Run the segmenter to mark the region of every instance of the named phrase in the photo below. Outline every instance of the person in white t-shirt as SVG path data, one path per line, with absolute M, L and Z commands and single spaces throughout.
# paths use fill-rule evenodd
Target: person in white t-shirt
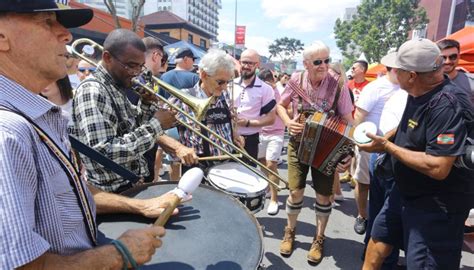
M 386 76 L 381 77 L 368 84 L 361 93 L 356 105 L 355 119 L 354 123 L 357 125 L 365 121 L 373 122 L 379 129 L 380 118 L 385 104 L 390 97 L 396 92 L 400 90 L 397 79 L 395 70 L 390 68 L 394 64 L 396 53 L 394 52 L 388 54 L 381 59 L 381 63 L 386 66 L 388 71 Z M 355 162 L 355 170 L 352 175 L 357 182 L 355 190 L 355 197 L 358 210 L 358 215 L 355 221 L 354 228 L 355 232 L 359 234 L 364 234 L 366 230 L 368 214 L 367 211 L 367 203 L 370 179 L 369 172 L 369 161 L 370 153 L 364 152 L 360 152 L 356 146 L 355 153 L 356 157 Z M 377 134 L 380 135 L 381 133 L 378 129 Z
M 259 161 L 264 164 L 270 169 L 275 172 L 278 173 L 277 167 L 284 141 L 285 125 L 279 116 L 276 116 L 275 121 L 273 125 L 263 127 L 259 137 L 258 156 Z M 276 102 L 279 102 L 280 98 L 280 94 L 276 86 L 275 80 L 274 76 L 270 70 L 264 69 L 259 72 L 258 77 L 273 88 Z M 267 209 L 267 213 L 270 215 L 275 215 L 279 212 L 278 199 L 278 194 L 276 188 L 272 185 L 270 185 L 271 195 L 270 202 Z M 268 174 L 270 180 L 278 184 L 278 178 L 272 175 Z

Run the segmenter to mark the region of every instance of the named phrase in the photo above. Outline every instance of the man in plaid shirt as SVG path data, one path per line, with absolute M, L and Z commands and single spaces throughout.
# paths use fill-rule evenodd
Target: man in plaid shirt
M 197 157 L 193 149 L 184 146 L 175 140 L 163 134 L 163 130 L 172 127 L 176 121 L 174 112 L 161 110 L 156 106 L 156 96 L 144 93 L 136 107 L 128 101 L 125 91 L 132 86 L 132 79 L 143 71 L 145 59 L 144 55 L 145 45 L 135 33 L 125 29 L 116 29 L 109 34 L 104 43 L 104 49 L 101 62 L 94 74 L 81 83 L 77 90 L 73 102 L 73 118 L 76 134 L 80 140 L 119 164 L 136 174 L 145 177 L 149 175 L 146 160 L 142 155 L 147 151 L 157 142 L 169 152 L 180 158 L 183 163 L 190 165 L 197 162 Z M 106 191 L 119 193 L 131 187 L 132 183 L 85 156 L 81 156 L 86 167 L 88 180 L 95 186 Z

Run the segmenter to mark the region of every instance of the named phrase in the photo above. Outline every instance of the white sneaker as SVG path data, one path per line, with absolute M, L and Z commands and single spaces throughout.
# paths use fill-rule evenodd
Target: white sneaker
M 334 196 L 334 200 L 338 202 L 340 202 L 344 201 L 345 198 L 343 194 L 335 194 Z
M 267 209 L 267 214 L 272 215 L 276 215 L 279 211 L 279 207 L 278 202 L 270 201 L 270 202 Z

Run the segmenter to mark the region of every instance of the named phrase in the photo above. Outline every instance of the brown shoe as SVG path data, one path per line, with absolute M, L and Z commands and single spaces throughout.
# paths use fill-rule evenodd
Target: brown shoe
M 324 236 L 317 236 L 317 238 L 313 240 L 310 251 L 309 251 L 307 256 L 307 260 L 311 263 L 317 264 L 320 263 L 323 257 L 323 250 L 324 240 L 325 240 Z
M 295 238 L 295 228 L 292 229 L 288 227 L 285 227 L 284 232 L 284 236 L 282 241 L 280 245 L 280 252 L 282 255 L 286 255 L 288 256 L 292 253 L 293 249 L 293 245 Z

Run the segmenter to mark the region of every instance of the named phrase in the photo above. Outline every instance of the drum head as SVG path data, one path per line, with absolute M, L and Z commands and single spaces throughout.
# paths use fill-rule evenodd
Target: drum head
M 262 231 L 257 221 L 249 211 L 234 198 L 222 192 L 200 185 L 193 194 L 193 199 L 183 205 L 179 206 L 179 214 L 171 217 L 165 226 L 166 234 L 163 239 L 163 246 L 157 250 L 151 261 L 139 269 L 181 270 L 202 269 L 216 270 L 249 269 L 257 269 L 263 257 L 263 240 Z M 117 238 L 128 229 L 133 229 L 149 227 L 155 220 L 135 215 L 125 214 L 119 215 L 98 215 L 99 241 L 103 245 Z M 175 188 L 176 184 L 160 183 L 161 184 L 145 185 L 134 188 L 126 192 L 127 196 L 143 199 L 155 197 Z
M 355 128 L 353 136 L 355 141 L 360 144 L 363 144 L 368 143 L 372 141 L 372 139 L 366 136 L 366 133 L 376 134 L 377 132 L 377 126 L 372 122 L 364 122 L 360 124 Z
M 221 164 L 215 166 L 210 169 L 207 176 L 209 181 L 215 186 L 219 188 L 228 192 L 244 194 L 255 194 L 265 190 L 268 186 L 268 182 L 263 179 L 247 168 L 243 165 L 233 162 L 229 162 Z

